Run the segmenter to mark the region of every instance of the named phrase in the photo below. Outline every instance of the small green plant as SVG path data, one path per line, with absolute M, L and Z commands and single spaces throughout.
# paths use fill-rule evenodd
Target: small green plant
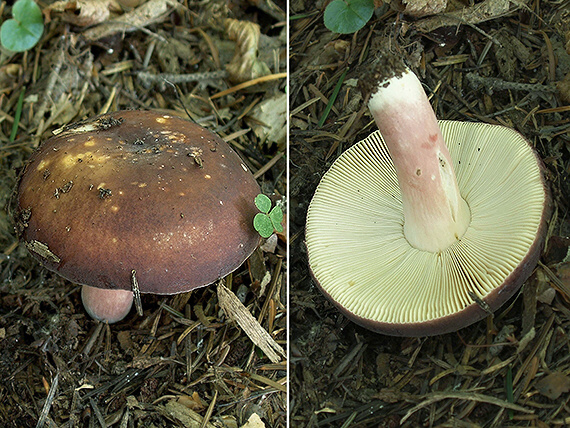
M 13 19 L 6 20 L 0 27 L 0 41 L 3 46 L 8 49 L 15 52 L 22 52 L 31 49 L 39 40 L 43 32 L 44 26 L 43 16 L 41 11 L 37 4 L 32 0 L 17 0 L 14 4 L 12 10 Z
M 325 26 L 331 31 L 344 34 L 354 33 L 363 27 L 371 19 L 374 9 L 374 0 L 334 0 L 325 8 L 324 19 Z
M 271 209 L 272 204 L 270 198 L 263 194 L 258 194 L 255 199 L 255 204 L 261 212 L 255 215 L 253 223 L 254 227 L 263 238 L 267 238 L 272 235 L 276 231 L 279 233 L 283 232 L 282 219 L 283 221 L 283 214 L 282 209 L 278 206 L 276 206 Z

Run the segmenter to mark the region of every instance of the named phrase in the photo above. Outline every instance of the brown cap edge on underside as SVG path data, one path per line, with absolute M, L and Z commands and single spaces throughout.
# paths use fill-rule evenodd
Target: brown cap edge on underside
M 343 314 L 349 319 L 359 325 L 374 332 L 393 336 L 410 337 L 419 337 L 439 335 L 457 331 L 483 319 L 489 314 L 475 302 L 461 311 L 441 318 L 417 323 L 395 323 L 379 322 L 356 315 L 338 303 L 326 292 L 317 279 L 310 265 L 310 260 L 306 260 L 314 282 L 325 297 Z M 542 253 L 546 237 L 548 224 L 552 211 L 552 199 L 550 189 L 546 182 L 543 172 L 545 168 L 543 161 L 529 144 L 537 161 L 545 195 L 544 205 L 540 224 L 535 238 L 526 255 L 514 271 L 507 277 L 502 285 L 494 290 L 482 300 L 494 311 L 500 308 L 508 299 L 512 297 L 532 273 Z M 308 249 L 305 242 L 308 257 Z

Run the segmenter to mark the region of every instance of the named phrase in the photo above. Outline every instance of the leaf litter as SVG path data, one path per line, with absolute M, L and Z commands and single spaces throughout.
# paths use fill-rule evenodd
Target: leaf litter
M 255 345 L 237 323 L 223 312 L 215 285 L 175 296 L 142 296 L 143 317 L 132 311 L 125 321 L 109 326 L 92 321 L 85 313 L 79 295 L 79 287 L 40 267 L 18 241 L 11 216 L 11 196 L 19 171 L 33 150 L 56 129 L 78 120 L 119 109 L 148 108 L 191 119 L 221 135 L 237 151 L 255 174 L 265 193 L 278 201 L 286 192 L 284 147 L 265 143 L 249 128 L 249 113 L 255 105 L 284 91 L 286 58 L 284 2 L 261 1 L 249 8 L 239 5 L 230 10 L 225 2 L 171 1 L 121 2 L 119 9 L 111 2 L 86 1 L 53 3 L 44 35 L 35 49 L 20 55 L 3 53 L 0 59 L 0 156 L 0 264 L 0 427 L 154 426 L 159 427 L 182 426 L 194 427 L 286 426 L 286 360 L 282 354 L 274 363 Z M 255 273 L 247 262 L 225 281 L 224 286 L 231 295 L 241 290 L 243 310 L 256 319 L 256 329 L 279 350 L 286 346 L 286 238 L 281 235 L 270 253 L 259 250 Z M 260 45 L 259 57 L 270 58 L 266 80 L 247 84 L 245 89 L 235 88 L 225 69 L 236 51 L 236 44 L 224 30 L 223 21 L 230 19 L 259 26 L 260 38 L 271 42 Z M 198 80 L 180 76 L 209 75 Z M 3 18 L 9 17 L 9 8 L 2 8 Z M 14 140 L 7 137 L 16 129 Z M 23 92 L 21 108 L 17 102 Z
M 552 427 L 570 424 L 567 389 L 570 313 L 566 278 L 560 265 L 568 254 L 570 194 L 570 125 L 567 86 L 570 70 L 570 3 L 566 1 L 505 1 L 450 2 L 444 13 L 417 19 L 398 12 L 386 2 L 376 2 L 377 9 L 371 21 L 354 35 L 334 35 L 323 26 L 323 5 L 310 0 L 291 2 L 290 57 L 291 62 L 290 91 L 290 221 L 291 271 L 290 342 L 291 425 L 297 427 L 414 427 L 423 426 L 494 427 L 517 426 Z M 346 320 L 317 290 L 309 273 L 303 239 L 306 210 L 320 179 L 340 153 L 369 134 L 375 127 L 356 85 L 362 69 L 386 47 L 399 54 L 418 74 L 440 119 L 479 121 L 513 127 L 527 137 L 543 159 L 553 198 L 553 216 L 550 223 L 547 244 L 538 267 L 517 296 L 485 320 L 454 333 L 428 338 L 395 338 L 372 333 Z M 345 78 L 335 98 L 334 93 L 343 74 Z

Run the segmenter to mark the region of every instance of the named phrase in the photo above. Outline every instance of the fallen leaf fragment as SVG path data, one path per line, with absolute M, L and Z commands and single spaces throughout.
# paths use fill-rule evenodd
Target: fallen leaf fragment
M 286 106 L 287 95 L 284 93 L 278 93 L 255 106 L 255 107 L 248 116 L 256 120 L 250 125 L 262 144 L 267 142 L 270 147 L 274 142 L 282 147 L 285 143 L 286 137 L 286 121 L 287 117 Z
M 188 408 L 194 411 L 201 411 L 206 407 L 199 395 L 195 390 L 191 395 L 182 395 L 178 397 L 178 402 Z
M 570 391 L 570 378 L 562 372 L 553 372 L 537 382 L 535 386 L 539 393 L 544 396 L 552 400 L 559 398 L 561 394 L 565 393 Z
M 180 425 L 188 428 L 216 428 L 216 426 L 209 422 L 204 425 L 204 418 L 200 414 L 180 403 L 177 399 L 169 400 L 164 406 L 159 406 L 157 409 L 158 412 L 166 416 L 179 422 Z
M 84 38 L 89 41 L 94 41 L 121 32 L 129 32 L 138 30 L 154 23 L 160 22 L 166 19 L 169 6 L 175 7 L 179 6 L 176 0 L 150 0 L 131 11 L 109 20 L 89 29 L 82 33 Z
M 420 18 L 430 15 L 434 15 L 443 12 L 447 6 L 447 0 L 397 0 L 392 3 L 392 7 L 396 7 L 396 9 L 404 13 L 404 14 Z
M 5 89 L 11 87 L 15 84 L 19 77 L 22 71 L 22 66 L 19 64 L 7 64 L 0 67 L 0 88 Z
M 509 0 L 485 0 L 472 6 L 465 7 L 446 13 L 439 14 L 420 20 L 414 24 L 414 28 L 419 31 L 428 33 L 438 28 L 448 26 L 472 25 L 487 21 L 513 12 L 522 7 L 518 4 Z
M 249 418 L 247 421 L 241 428 L 265 428 L 265 425 L 257 413 L 253 413 Z
M 110 18 L 111 12 L 119 13 L 121 9 L 115 0 L 63 0 L 52 3 L 43 11 L 50 20 L 53 13 L 61 14 L 61 18 L 65 21 L 77 26 L 84 27 L 95 25 L 105 21 Z
M 252 22 L 233 19 L 226 19 L 224 23 L 227 35 L 230 40 L 236 41 L 236 47 L 234 56 L 230 62 L 225 66 L 230 76 L 230 80 L 237 83 L 255 79 L 270 74 L 271 72 L 266 64 L 258 59 L 258 54 L 260 34 L 260 26 Z

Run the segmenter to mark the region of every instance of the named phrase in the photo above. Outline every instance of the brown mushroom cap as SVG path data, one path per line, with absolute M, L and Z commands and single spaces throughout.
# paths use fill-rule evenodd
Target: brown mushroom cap
M 236 153 L 214 133 L 183 119 L 150 111 L 118 111 L 70 126 L 45 142 L 31 158 L 21 177 L 18 189 L 17 228 L 31 253 L 46 267 L 73 282 L 108 289 L 131 290 L 131 274 L 134 269 L 141 293 L 172 294 L 183 292 L 209 284 L 233 271 L 241 265 L 258 245 L 259 237 L 252 224 L 256 211 L 254 200 L 260 189 L 251 173 Z

